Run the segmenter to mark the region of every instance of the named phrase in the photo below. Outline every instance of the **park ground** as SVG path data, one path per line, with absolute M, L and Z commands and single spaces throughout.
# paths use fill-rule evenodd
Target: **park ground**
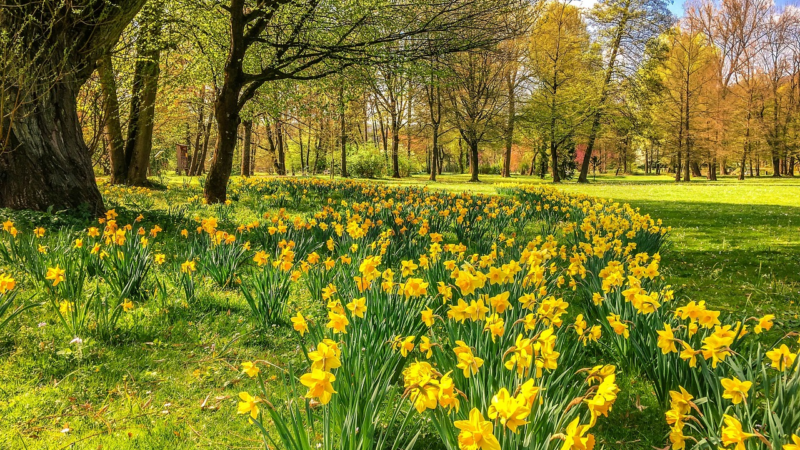
M 113 449 L 264 448 L 254 430 L 235 413 L 236 396 L 242 377 L 236 363 L 256 359 L 284 363 L 298 359 L 298 347 L 289 340 L 290 331 L 278 327 L 270 336 L 250 336 L 246 311 L 239 301 L 224 296 L 171 319 L 166 329 L 141 327 L 130 331 L 129 338 L 112 345 L 87 340 L 77 352 L 54 327 L 30 325 L 31 319 L 0 338 L 0 448 L 49 449 L 74 448 Z M 590 184 L 562 183 L 557 188 L 612 199 L 631 205 L 672 227 L 668 245 L 663 252 L 663 268 L 680 301 L 705 300 L 709 305 L 744 317 L 773 313 L 790 326 L 800 327 L 800 179 L 755 178 L 741 182 L 727 177 L 713 183 L 702 180 L 678 184 L 666 177 L 600 177 Z M 668 431 L 663 423 L 663 412 L 647 386 L 633 374 L 620 380 L 621 395 L 609 421 L 598 429 L 599 443 L 610 449 L 646 449 L 664 447 Z M 374 182 L 406 185 L 429 184 L 431 188 L 494 194 L 505 184 L 545 184 L 539 178 L 483 176 L 480 184 L 468 183 L 465 175 L 444 175 L 431 184 L 423 176 Z M 177 188 L 186 182 L 179 176 L 166 179 Z
M 722 177 L 715 182 L 698 179 L 689 183 L 677 183 L 668 176 L 599 176 L 589 184 L 567 182 L 555 185 L 560 189 L 628 203 L 673 228 L 664 257 L 671 282 L 688 298 L 705 301 L 720 309 L 758 314 L 772 308 L 798 313 L 800 297 L 800 178 L 750 178 L 740 181 L 732 177 Z M 421 176 L 407 179 L 386 181 L 393 184 L 427 184 L 432 187 L 456 191 L 470 190 L 490 194 L 497 193 L 497 188 L 507 184 L 550 184 L 536 177 L 516 177 L 505 179 L 498 176 L 482 176 L 480 184 L 469 183 L 466 175 L 443 175 L 434 183 Z

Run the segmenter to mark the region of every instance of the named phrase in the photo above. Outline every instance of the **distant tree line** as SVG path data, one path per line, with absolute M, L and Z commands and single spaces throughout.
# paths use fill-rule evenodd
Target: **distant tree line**
M 0 206 L 39 209 L 76 207 L 84 203 L 97 213 L 104 209 L 94 177 L 105 174 L 114 184 L 149 185 L 160 175 L 178 170 L 185 176 L 204 176 L 205 198 L 210 202 L 225 201 L 229 176 L 255 173 L 401 177 L 424 172 L 433 180 L 443 172 L 469 173 L 474 182 L 486 173 L 536 175 L 558 181 L 574 177 L 585 183 L 594 172 L 672 174 L 678 182 L 700 176 L 794 176 L 800 149 L 800 12 L 791 6 L 779 11 L 769 0 L 699 1 L 687 3 L 685 18 L 672 17 L 664 0 L 603 0 L 586 10 L 562 1 L 462 0 L 391 2 L 363 5 L 338 0 L 285 2 L 280 0 L 90 0 L 68 2 L 12 0 L 0 9 L 0 83 Z

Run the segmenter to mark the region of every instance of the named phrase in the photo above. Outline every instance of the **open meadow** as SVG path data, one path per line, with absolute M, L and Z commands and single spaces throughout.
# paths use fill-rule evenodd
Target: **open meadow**
M 0 5 L 0 450 L 256 450 L 800 450 L 800 0 L 9 0 Z
M 696 448 L 789 449 L 800 428 L 800 373 L 796 356 L 800 343 L 800 182 L 789 179 L 675 183 L 664 177 L 599 177 L 593 184 L 544 184 L 536 178 L 485 176 L 481 184 L 468 183 L 464 176 L 443 175 L 434 187 L 415 176 L 401 181 L 255 177 L 233 180 L 227 204 L 205 205 L 196 179 L 168 178 L 165 186 L 152 189 L 100 186 L 109 213 L 99 221 L 84 213 L 0 212 L 0 448 L 59 449 L 265 448 L 573 449 L 590 448 L 649 449 L 696 444 Z

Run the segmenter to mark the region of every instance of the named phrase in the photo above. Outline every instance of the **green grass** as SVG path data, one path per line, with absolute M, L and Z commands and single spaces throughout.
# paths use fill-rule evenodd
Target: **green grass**
M 238 368 L 240 362 L 254 359 L 285 363 L 302 359 L 295 337 L 286 327 L 276 327 L 266 334 L 254 333 L 244 303 L 207 286 L 200 288 L 200 307 L 174 311 L 169 317 L 144 307 L 136 310 L 142 321 L 127 316 L 119 335 L 109 342 L 85 341 L 82 346 L 74 345 L 50 319 L 41 327 L 29 314 L 16 321 L 19 326 L 0 335 L 0 448 L 90 448 L 117 449 L 264 448 L 254 429 L 235 414 L 236 399 L 243 376 Z M 705 300 L 714 307 L 745 315 L 776 313 L 780 320 L 797 323 L 800 294 L 800 180 L 749 179 L 743 182 L 725 178 L 715 183 L 700 181 L 678 185 L 666 177 L 628 177 L 599 177 L 591 184 L 562 183 L 558 188 L 627 202 L 672 227 L 669 247 L 663 252 L 665 272 L 681 299 Z M 608 448 L 643 449 L 663 447 L 667 430 L 649 385 L 631 373 L 618 380 L 623 391 L 608 420 L 597 426 L 598 439 Z M 468 183 L 465 175 L 445 175 L 432 188 L 495 194 L 504 183 L 543 183 L 537 178 L 484 176 L 481 184 Z M 374 182 L 396 184 L 426 184 L 426 176 L 395 180 L 383 179 Z M 165 177 L 174 188 L 182 185 L 182 177 Z M 157 194 L 156 207 L 166 208 L 165 194 Z M 144 220 L 158 222 L 161 214 Z M 302 293 L 296 293 L 294 301 L 302 301 Z M 265 376 L 276 375 L 275 369 L 269 369 Z M 273 388 L 280 391 L 286 389 L 276 383 Z

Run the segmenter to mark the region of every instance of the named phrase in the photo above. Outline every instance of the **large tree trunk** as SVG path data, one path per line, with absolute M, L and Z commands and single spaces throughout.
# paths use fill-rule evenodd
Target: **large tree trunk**
M 123 30 L 146 0 L 109 0 L 91 2 L 91 6 L 46 2 L 18 2 L 16 6 L 0 8 L 0 28 L 18 33 L 19 45 L 3 56 L 28 79 L 15 77 L 3 78 L 0 92 L 17 92 L 22 100 L 13 114 L 5 108 L 0 114 L 9 130 L 6 142 L 0 142 L 0 207 L 37 210 L 75 208 L 85 204 L 95 215 L 104 212 L 103 200 L 97 188 L 91 162 L 78 120 L 76 99 L 79 89 L 95 69 L 97 61 L 114 46 Z
M 62 80 L 38 99 L 43 107 L 29 109 L 12 121 L 8 148 L 0 154 L 0 206 L 15 209 L 30 209 L 44 211 L 51 207 L 55 210 L 77 208 L 85 204 L 96 215 L 104 212 L 103 200 L 97 187 L 88 150 L 84 142 L 77 115 L 76 96 L 79 88 L 77 81 Z
M 242 149 L 241 172 L 241 176 L 246 177 L 252 175 L 251 168 L 251 152 L 252 120 L 246 120 L 242 122 L 244 130 L 244 140 Z
M 774 149 L 772 155 L 773 172 L 772 177 L 781 177 L 781 159 L 779 155 L 776 150 L 775 152 Z

